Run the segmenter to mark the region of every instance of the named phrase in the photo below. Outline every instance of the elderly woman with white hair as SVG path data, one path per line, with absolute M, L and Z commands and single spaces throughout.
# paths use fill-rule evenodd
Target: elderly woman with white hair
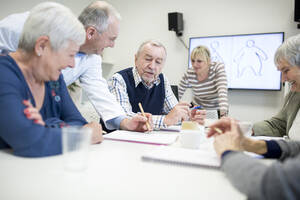
M 277 115 L 268 120 L 260 122 L 254 124 L 253 129 L 254 136 L 255 135 L 276 136 L 279 137 L 287 136 L 291 139 L 295 139 L 300 140 L 300 135 L 299 131 L 300 125 L 300 114 L 298 111 L 300 107 L 300 35 L 298 35 L 288 39 L 284 44 L 279 47 L 275 54 L 274 60 L 278 70 L 282 72 L 282 81 L 288 82 L 290 86 L 290 91 L 287 95 L 284 102 L 283 106 Z
M 235 120 L 227 118 L 224 118 L 212 125 L 208 133 L 208 137 L 215 136 L 214 146 L 216 151 L 221 157 L 222 161 L 221 167 L 234 186 L 247 195 L 249 199 L 270 199 L 274 200 L 289 199 L 300 199 L 300 141 L 290 140 L 273 140 L 267 141 L 250 138 L 243 135 Z M 269 123 L 270 128 L 274 128 L 282 126 L 288 120 L 296 115 L 296 121 L 300 114 L 292 114 L 297 112 L 299 107 L 300 77 L 300 35 L 288 38 L 278 49 L 275 55 L 275 62 L 278 69 L 282 72 L 283 80 L 291 82 L 291 93 L 287 98 L 284 107 L 281 112 L 285 112 L 285 119 L 272 127 Z M 243 151 L 253 152 L 262 155 L 266 158 L 275 158 L 279 160 L 270 165 L 266 165 L 257 160 L 241 152 Z M 290 110 L 289 106 L 297 110 Z M 299 135 L 300 130 L 298 126 L 297 130 Z
M 15 155 L 33 157 L 46 156 L 58 154 L 62 153 L 62 144 L 61 137 L 62 131 L 61 127 L 73 125 L 84 126 L 89 127 L 93 129 L 92 139 L 94 144 L 102 141 L 102 130 L 100 125 L 96 123 L 88 124 L 76 108 L 71 99 L 68 92 L 60 70 L 74 66 L 74 56 L 78 51 L 80 45 L 85 41 L 85 32 L 82 25 L 68 8 L 56 3 L 48 2 L 37 5 L 32 9 L 28 18 L 25 23 L 17 51 L 6 56 L 0 56 L 0 148 L 12 148 Z

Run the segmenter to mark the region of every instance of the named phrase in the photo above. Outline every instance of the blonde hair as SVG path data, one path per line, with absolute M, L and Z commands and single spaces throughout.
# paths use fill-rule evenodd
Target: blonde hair
M 191 59 L 193 59 L 193 60 L 197 58 L 198 57 L 199 57 L 204 60 L 207 64 L 210 64 L 211 60 L 210 56 L 210 52 L 208 48 L 205 46 L 200 45 L 200 46 L 195 47 L 192 52 L 191 55 Z

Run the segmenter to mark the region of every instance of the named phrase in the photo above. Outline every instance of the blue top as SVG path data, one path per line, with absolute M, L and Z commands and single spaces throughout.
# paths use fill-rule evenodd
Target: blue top
M 31 157 L 47 156 L 52 155 L 59 154 L 62 152 L 61 129 L 60 127 L 66 124 L 71 125 L 83 125 L 87 123 L 85 119 L 81 115 L 75 106 L 69 95 L 62 74 L 57 81 L 45 82 L 45 95 L 43 104 L 40 110 L 41 115 L 46 124 L 45 126 L 36 124 L 31 120 L 27 119 L 24 113 L 25 106 L 22 102 L 29 99 L 35 107 L 35 101 L 22 73 L 16 62 L 9 56 L 0 56 L 0 141 L 0 149 L 5 148 L 12 148 L 15 155 Z
M 159 75 L 160 81 L 161 81 L 159 85 L 154 84 L 152 88 L 149 89 L 145 87 L 143 83 L 141 81 L 135 88 L 135 82 L 132 70 L 132 68 L 128 68 L 117 72 L 117 73 L 121 74 L 126 84 L 129 100 L 132 107 L 132 111 L 136 113 L 141 111 L 140 110 L 138 104 L 139 103 L 141 103 L 143 107 L 144 111 L 150 113 L 154 115 L 162 115 L 163 113 L 163 109 L 165 97 L 164 79 L 162 74 Z

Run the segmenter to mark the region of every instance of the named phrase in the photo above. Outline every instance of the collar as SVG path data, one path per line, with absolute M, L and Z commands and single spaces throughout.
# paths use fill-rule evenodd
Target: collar
M 136 87 L 141 83 L 147 88 L 149 89 L 153 87 L 153 85 L 157 85 L 156 86 L 160 84 L 160 80 L 159 75 L 157 78 L 150 86 L 146 84 L 146 82 L 142 79 L 137 70 L 136 67 L 132 67 L 134 68 L 132 70 L 135 83 L 135 87 Z
M 79 51 L 79 53 L 78 51 L 76 55 L 80 57 L 83 56 L 88 55 L 86 53 L 82 52 Z

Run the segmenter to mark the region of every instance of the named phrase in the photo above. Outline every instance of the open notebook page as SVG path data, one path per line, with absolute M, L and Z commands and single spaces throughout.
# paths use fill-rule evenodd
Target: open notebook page
M 163 131 L 169 131 L 180 132 L 181 130 L 181 125 L 172 125 L 170 126 L 161 128 L 160 130 Z
M 149 161 L 166 163 L 178 165 L 183 165 L 196 167 L 200 167 L 219 168 L 220 166 L 220 159 L 214 151 L 210 151 L 208 148 L 207 150 L 201 149 L 194 150 L 192 149 L 187 149 L 178 147 L 166 146 L 161 146 L 163 147 L 158 147 L 152 151 L 147 152 L 141 157 L 145 161 Z
M 136 132 L 130 131 L 118 130 L 111 133 L 104 135 L 104 139 L 122 141 L 131 142 L 144 143 L 148 144 L 167 145 L 172 144 L 176 141 L 179 134 L 180 133 L 163 133 L 159 131 L 153 131 L 150 133 L 146 133 Z
M 167 146 L 156 147 L 155 149 L 145 152 L 142 156 L 143 161 L 149 161 L 165 163 L 179 165 L 183 165 L 197 167 L 220 168 L 220 164 L 221 162 L 219 157 L 216 153 L 214 149 L 213 144 L 214 138 L 205 138 L 201 144 L 199 149 L 190 149 L 182 148 L 177 142 L 177 145 Z M 262 158 L 262 156 L 257 154 L 248 152 L 243 152 L 251 157 L 258 158 Z

